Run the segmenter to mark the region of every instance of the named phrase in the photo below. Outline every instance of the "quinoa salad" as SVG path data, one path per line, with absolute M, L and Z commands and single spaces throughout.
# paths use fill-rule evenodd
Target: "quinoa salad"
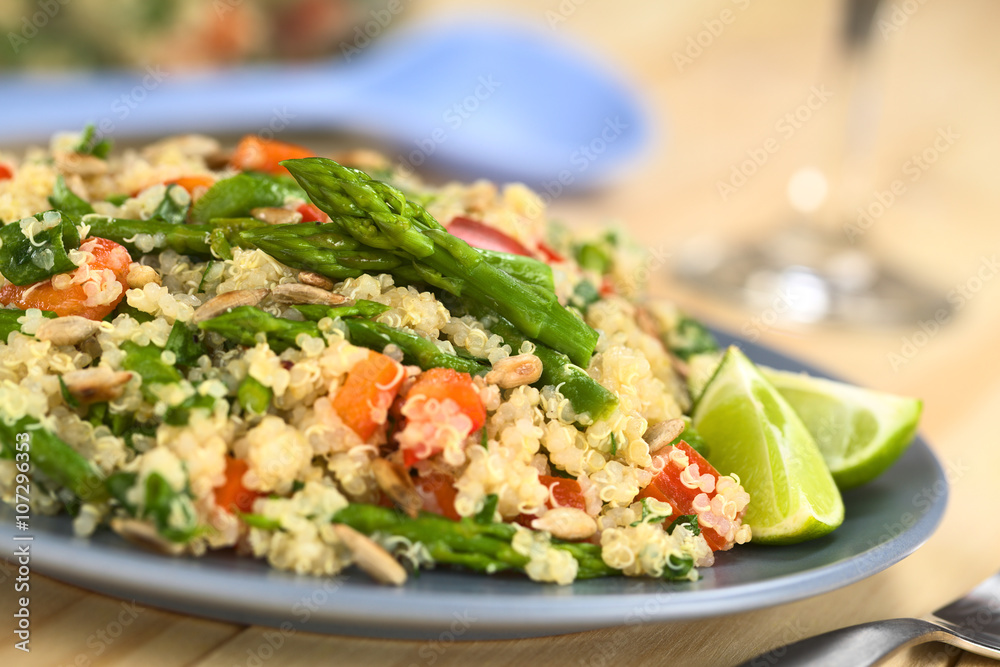
M 693 580 L 723 552 L 752 539 L 743 518 L 751 499 L 734 473 L 713 468 L 690 421 L 689 359 L 715 345 L 706 330 L 667 302 L 648 299 L 635 284 L 634 248 L 619 233 L 578 234 L 549 220 L 542 200 L 525 186 L 480 182 L 428 187 L 374 153 L 359 150 L 321 158 L 300 146 L 248 136 L 233 149 L 200 134 L 170 137 L 138 150 L 114 150 L 90 129 L 55 136 L 48 148 L 0 154 L 0 364 L 0 496 L 12 506 L 29 486 L 31 511 L 70 514 L 77 536 L 109 529 L 149 550 L 181 557 L 225 548 L 294 573 L 327 577 L 355 565 L 380 582 L 400 585 L 417 570 L 452 567 L 486 573 L 519 572 L 536 581 L 568 584 L 578 579 L 620 575 Z

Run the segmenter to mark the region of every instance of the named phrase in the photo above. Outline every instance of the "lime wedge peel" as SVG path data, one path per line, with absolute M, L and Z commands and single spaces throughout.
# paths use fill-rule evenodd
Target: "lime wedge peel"
M 922 410 L 922 402 L 916 399 L 898 396 L 804 374 L 761 368 L 762 373 L 788 402 L 803 421 L 820 450 L 839 488 L 845 490 L 870 481 L 882 473 L 898 459 L 913 440 Z
M 708 445 L 711 463 L 723 474 L 736 473 L 752 499 L 743 521 L 751 526 L 754 542 L 769 544 L 790 544 L 822 536 L 832 531 L 844 521 L 844 507 L 839 492 L 818 448 L 806 427 L 790 405 L 738 348 L 730 346 L 715 373 L 708 382 L 692 413 L 694 426 Z

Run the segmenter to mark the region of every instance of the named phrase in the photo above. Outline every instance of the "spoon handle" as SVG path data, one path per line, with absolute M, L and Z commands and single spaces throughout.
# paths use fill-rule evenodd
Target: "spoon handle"
M 953 635 L 937 625 L 918 619 L 891 619 L 848 627 L 805 639 L 758 656 L 745 663 L 740 667 L 760 667 L 776 665 L 783 667 L 801 666 L 816 667 L 839 667 L 846 664 L 855 667 L 867 667 L 878 664 L 882 659 L 905 647 L 931 641 L 953 641 Z
M 171 73 L 151 65 L 145 70 L 108 72 L 97 75 L 16 75 L 0 78 L 0 96 L 5 101 L 0 132 L 0 143 L 46 141 L 53 128 L 78 131 L 87 122 L 93 123 L 102 136 L 158 135 L 193 131 L 216 132 L 244 128 L 276 133 L 294 121 L 296 126 L 315 124 L 319 113 L 326 126 L 346 107 L 339 100 L 349 100 L 365 72 L 331 63 L 321 63 L 304 67 L 256 66 L 197 73 Z M 191 107 L 197 99 L 197 110 Z

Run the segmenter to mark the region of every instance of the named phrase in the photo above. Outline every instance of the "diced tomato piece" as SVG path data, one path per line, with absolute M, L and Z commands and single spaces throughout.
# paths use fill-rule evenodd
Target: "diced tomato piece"
M 54 312 L 60 316 L 76 315 L 95 320 L 101 320 L 113 311 L 120 302 L 128 288 L 126 279 L 131 261 L 128 251 L 122 246 L 108 239 L 89 237 L 81 243 L 80 250 L 90 253 L 94 258 L 86 265 L 31 285 L 19 286 L 7 284 L 0 288 L 0 304 L 22 309 L 37 308 Z M 101 303 L 108 290 L 118 291 L 117 296 L 107 303 Z M 120 290 L 110 283 L 120 283 Z
M 550 498 L 547 504 L 549 508 L 560 507 L 570 507 L 586 511 L 586 503 L 579 483 L 576 479 L 563 478 L 545 475 L 539 475 L 539 481 L 550 489 Z
M 473 425 L 469 433 L 475 432 L 485 424 L 486 418 L 486 411 L 479 394 L 469 374 L 448 368 L 439 367 L 428 369 L 422 373 L 407 393 L 407 400 L 419 395 L 439 400 L 450 399 L 457 403 L 460 410 L 472 420 Z
M 497 229 L 478 221 L 457 215 L 446 228 L 448 232 L 476 248 L 503 252 L 525 256 L 533 255 L 523 244 Z
M 599 288 L 599 293 L 604 297 L 608 297 L 616 295 L 618 293 L 617 286 L 610 276 L 605 275 L 602 280 L 601 286 Z
M 470 375 L 448 368 L 430 368 L 421 374 L 406 393 L 406 399 L 402 409 L 404 425 L 395 436 L 403 455 L 403 465 L 411 466 L 418 461 L 429 458 L 449 447 L 458 446 L 468 435 L 481 429 L 486 422 L 486 408 Z
M 4 163 L 0 163 L 0 181 L 9 179 L 13 178 L 14 174 L 13 167 L 9 165 Z
M 664 523 L 664 527 L 668 526 L 679 517 L 685 515 L 698 515 L 701 533 L 713 551 L 730 549 L 734 543 L 732 534 L 739 525 L 745 510 L 745 506 L 739 509 L 734 519 L 728 521 L 736 526 L 732 531 L 726 530 L 725 534 L 714 525 L 706 526 L 701 517 L 712 513 L 703 508 L 699 511 L 695 508 L 697 496 L 704 496 L 710 503 L 718 494 L 719 472 L 705 459 L 686 442 L 680 441 L 677 445 L 670 448 L 666 455 L 666 462 L 662 469 L 645 489 L 638 494 L 637 499 L 649 497 L 669 503 L 673 510 L 672 514 Z M 697 484 L 705 474 L 711 477 L 711 482 L 704 485 L 712 491 L 705 491 Z M 693 476 L 693 466 L 697 468 L 697 479 Z M 676 460 L 671 458 L 672 453 Z
M 435 513 L 456 521 L 461 518 L 455 508 L 455 501 L 457 494 L 452 478 L 444 473 L 434 472 L 414 479 L 416 489 L 424 500 L 423 510 Z
M 353 430 L 364 440 L 369 440 L 386 420 L 387 413 L 405 376 L 402 367 L 392 359 L 380 353 L 370 351 L 368 357 L 354 365 L 332 402 L 333 407 L 343 422 Z
M 259 171 L 274 174 L 290 174 L 287 170 L 279 164 L 282 160 L 314 157 L 315 153 L 303 147 L 293 144 L 272 140 L 263 139 L 255 135 L 247 135 L 239 143 L 230 161 L 230 166 L 241 171 Z
M 329 222 L 330 218 L 324 212 L 314 205 L 310 203 L 304 203 L 296 209 L 302 216 L 302 222 Z
M 166 185 L 175 184 L 185 189 L 193 197 L 198 189 L 203 188 L 206 190 L 214 185 L 216 181 L 215 177 L 210 175 L 193 175 L 179 178 L 167 182 Z
M 651 484 L 656 486 L 682 514 L 689 514 L 693 513 L 692 503 L 695 497 L 703 492 L 698 488 L 691 488 L 682 482 L 680 473 L 685 469 L 675 465 L 669 464 L 652 480 Z M 700 474 L 710 474 L 717 483 L 719 476 L 718 472 L 699 454 L 685 442 L 681 440 L 676 447 L 685 453 L 689 464 L 696 464 Z
M 408 391 L 402 410 L 406 425 L 395 435 L 402 451 L 404 465 L 411 466 L 417 461 L 428 458 L 444 450 L 449 443 L 453 445 L 484 426 L 486 418 L 486 410 L 470 375 L 447 368 L 431 368 L 421 374 Z
M 235 510 L 244 513 L 250 512 L 253 508 L 254 501 L 263 494 L 247 489 L 244 485 L 242 480 L 249 467 L 245 460 L 227 456 L 226 459 L 225 480 L 221 486 L 215 488 L 214 492 L 216 504 L 221 508 L 231 512 Z
M 544 257 L 546 262 L 553 263 L 557 263 L 565 261 L 565 258 L 544 242 L 538 242 L 538 249 Z
M 539 475 L 539 480 L 542 484 L 550 489 L 549 497 L 546 501 L 546 505 L 550 510 L 559 507 L 569 507 L 586 511 L 586 503 L 578 480 L 545 475 Z M 517 523 L 530 528 L 533 520 L 538 516 L 534 514 L 521 513 L 513 520 Z

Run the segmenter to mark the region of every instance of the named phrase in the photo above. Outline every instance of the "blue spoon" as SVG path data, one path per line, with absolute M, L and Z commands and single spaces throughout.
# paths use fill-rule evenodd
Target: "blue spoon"
M 633 95 L 608 71 L 548 34 L 501 20 L 484 22 L 482 18 L 426 25 L 386 36 L 349 58 L 300 66 L 275 65 L 246 67 L 195 74 L 168 74 L 150 66 L 146 72 L 121 71 L 74 75 L 10 75 L 0 78 L 0 144 L 46 141 L 53 131 L 78 129 L 92 121 L 103 134 L 123 138 L 185 132 L 258 132 L 279 137 L 282 129 L 355 131 L 375 137 L 393 146 L 393 161 L 416 169 L 425 166 L 448 170 L 464 180 L 480 177 L 523 181 L 550 191 L 602 181 L 637 155 L 646 140 L 648 127 Z

